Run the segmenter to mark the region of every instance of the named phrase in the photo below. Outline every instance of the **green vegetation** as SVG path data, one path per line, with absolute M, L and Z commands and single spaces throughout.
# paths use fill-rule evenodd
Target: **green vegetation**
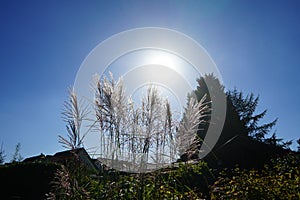
M 1 180 L 7 180 L 0 183 L 3 190 L 2 197 L 7 198 L 15 197 L 35 199 L 41 199 L 45 198 L 50 200 L 57 199 L 168 199 L 300 199 L 300 154 L 292 152 L 284 156 L 272 159 L 270 163 L 265 165 L 263 169 L 243 169 L 238 167 L 231 169 L 225 169 L 218 171 L 211 169 L 205 162 L 201 161 L 193 164 L 185 163 L 180 163 L 168 168 L 149 173 L 132 174 L 119 172 L 112 170 L 105 170 L 96 176 L 91 173 L 82 165 L 74 160 L 69 162 L 65 165 L 41 162 L 29 163 L 16 162 L 9 165 L 0 166 L 0 176 Z
M 119 172 L 111 170 L 106 171 L 95 177 L 88 176 L 82 168 L 78 172 L 79 168 L 63 168 L 58 170 L 52 183 L 52 191 L 47 195 L 48 199 L 196 199 L 204 197 L 208 192 L 208 183 L 214 179 L 211 171 L 208 167 L 206 163 L 202 161 L 196 164 L 187 164 L 181 163 L 175 168 L 171 168 L 149 173 L 132 174 Z
M 1 188 L 5 188 L 4 198 L 20 198 L 41 199 L 45 198 L 49 200 L 62 199 L 135 199 L 140 200 L 153 199 L 300 199 L 300 138 L 298 141 L 298 153 L 289 149 L 292 141 L 285 141 L 274 134 L 269 134 L 276 123 L 277 119 L 267 123 L 260 123 L 267 111 L 256 113 L 259 97 L 252 94 L 246 96 L 235 89 L 225 93 L 224 88 L 213 75 L 207 75 L 197 80 L 199 85 L 195 91 L 196 97 L 188 96 L 188 101 L 183 118 L 178 123 L 174 123 L 169 103 L 160 97 L 155 89 L 150 88 L 139 109 L 135 109 L 131 101 L 124 96 L 122 81 L 115 82 L 106 80 L 97 82 L 95 106 L 97 120 L 88 130 L 97 127 L 101 136 L 100 147 L 100 156 L 113 159 L 125 158 L 138 164 L 147 163 L 151 155 L 152 163 L 159 163 L 163 161 L 170 161 L 170 166 L 152 171 L 141 170 L 142 173 L 130 173 L 125 171 L 112 169 L 103 163 L 102 168 L 98 174 L 89 170 L 75 155 L 74 160 L 67 160 L 61 164 L 45 162 L 15 162 L 23 160 L 20 154 L 20 143 L 18 143 L 11 164 L 0 165 L 0 178 L 2 182 Z M 59 136 L 59 141 L 65 147 L 72 150 L 82 147 L 87 132 L 82 132 L 81 128 L 83 121 L 87 120 L 88 111 L 81 101 L 77 100 L 76 94 L 71 90 L 69 99 L 65 104 L 64 119 L 67 124 L 68 137 Z M 199 148 L 206 135 L 208 126 L 218 122 L 218 117 L 211 118 L 211 103 L 217 97 L 225 94 L 227 102 L 226 118 L 220 138 L 212 150 L 203 160 L 199 159 Z M 0 164 L 4 163 L 5 153 L 1 145 L 0 156 Z M 214 90 L 214 95 L 210 95 L 206 83 L 209 83 L 210 90 Z M 137 157 L 136 152 L 143 153 L 144 157 Z M 168 157 L 160 157 L 162 151 Z M 145 137 L 137 138 L 138 133 Z M 30 192 L 33 187 L 38 191 Z
M 91 183 L 90 175 L 93 174 L 88 170 L 86 168 L 81 162 L 78 162 L 78 157 L 75 155 L 74 159 L 70 160 L 63 165 L 55 171 L 54 175 L 50 183 L 50 191 L 46 195 L 46 199 L 50 200 L 59 199 L 90 199 L 89 191 L 88 190 Z
M 137 174 L 130 174 L 109 170 L 102 173 L 96 177 L 90 177 L 81 167 L 82 172 L 77 168 L 62 168 L 57 171 L 52 193 L 48 194 L 48 199 L 299 199 L 300 197 L 300 154 L 291 153 L 285 156 L 273 159 L 270 164 L 266 165 L 263 169 L 244 169 L 238 168 L 221 170 L 220 172 L 210 169 L 206 163 L 201 161 L 196 164 L 179 163 L 177 167 L 156 171 L 151 173 Z
M 56 172 L 51 191 L 48 195 L 48 199 L 299 199 L 300 155 L 288 149 L 292 141 L 284 142 L 273 133 L 269 138 L 269 133 L 276 124 L 277 119 L 269 123 L 261 124 L 260 122 L 266 114 L 266 110 L 260 113 L 256 113 L 259 97 L 252 94 L 244 96 L 242 92 L 236 90 L 225 92 L 223 87 L 213 75 L 208 75 L 198 79 L 198 86 L 195 93 L 199 102 L 209 108 L 215 97 L 210 96 L 208 91 L 207 82 L 217 95 L 226 95 L 227 103 L 226 121 L 219 141 L 204 161 L 194 160 L 190 162 L 178 162 L 167 168 L 145 173 L 130 173 L 104 168 L 100 174 L 92 176 L 85 171 L 83 166 L 64 167 Z M 210 110 L 199 110 L 204 107 L 190 107 L 188 102 L 182 122 L 189 123 L 186 116 L 193 117 L 186 112 L 196 113 L 197 108 L 202 114 L 201 119 L 202 123 L 198 123 L 198 133 L 199 138 L 194 138 L 187 151 L 195 150 L 204 139 L 209 123 L 202 122 L 211 122 Z M 108 113 L 113 99 L 108 99 L 113 95 L 113 87 L 104 90 L 98 81 L 98 99 L 97 106 Z M 115 134 L 113 129 L 118 128 L 122 125 L 116 123 L 119 116 L 115 113 L 108 114 L 98 110 L 97 114 L 98 118 L 103 120 L 105 116 L 110 116 L 112 120 L 105 120 L 111 124 L 101 126 L 107 127 L 110 134 Z M 121 133 L 122 128 L 115 133 Z M 223 164 L 216 163 L 223 160 Z M 122 92 L 122 86 L 118 87 Z M 125 105 L 124 102 L 117 105 Z
M 261 170 L 254 169 L 248 170 L 237 168 L 230 170 L 225 170 L 220 173 L 220 177 L 214 184 L 211 188 L 211 199 L 300 199 L 300 154 L 287 154 L 289 155 L 272 160 L 271 164 L 267 165 Z

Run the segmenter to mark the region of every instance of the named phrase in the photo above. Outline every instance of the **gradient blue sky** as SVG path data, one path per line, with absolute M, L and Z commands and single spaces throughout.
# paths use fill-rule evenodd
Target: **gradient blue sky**
M 300 119 L 299 114 L 300 106 L 299 102 L 300 92 L 299 76 L 300 68 L 300 1 L 230 1 L 118 1 L 114 2 L 106 1 L 53 1 L 0 1 L 0 111 L 0 140 L 3 144 L 7 157 L 7 161 L 11 159 L 16 144 L 20 142 L 22 146 L 21 154 L 26 157 L 42 153 L 51 154 L 63 149 L 58 142 L 58 134 L 66 134 L 65 125 L 61 119 L 62 105 L 67 96 L 67 88 L 72 85 L 81 63 L 90 51 L 100 42 L 112 35 L 128 29 L 150 26 L 170 28 L 185 33 L 200 43 L 209 53 L 217 65 L 222 75 L 226 88 L 231 90 L 235 86 L 246 93 L 260 94 L 260 100 L 259 111 L 268 108 L 266 120 L 279 119 L 276 129 L 278 136 L 288 140 L 300 138 L 298 123 Z

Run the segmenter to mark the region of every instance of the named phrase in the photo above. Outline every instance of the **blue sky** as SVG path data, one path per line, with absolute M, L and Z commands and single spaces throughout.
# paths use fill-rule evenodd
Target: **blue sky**
M 259 110 L 268 109 L 266 121 L 271 121 L 278 116 L 279 120 L 276 128 L 278 136 L 288 140 L 300 138 L 298 124 L 300 120 L 299 113 L 300 107 L 299 103 L 300 91 L 299 77 L 300 67 L 300 1 L 231 1 L 128 1 L 91 1 L 87 3 L 83 1 L 0 1 L 0 110 L 0 141 L 3 145 L 9 161 L 18 142 L 22 145 L 21 154 L 26 157 L 42 153 L 51 154 L 63 149 L 58 142 L 58 134 L 66 134 L 65 125 L 61 119 L 62 105 L 67 96 L 67 88 L 73 84 L 77 71 L 87 54 L 99 43 L 112 35 L 129 29 L 149 26 L 169 28 L 182 32 L 193 38 L 205 48 L 218 66 L 227 90 L 236 87 L 246 93 L 252 92 L 260 95 L 260 101 Z

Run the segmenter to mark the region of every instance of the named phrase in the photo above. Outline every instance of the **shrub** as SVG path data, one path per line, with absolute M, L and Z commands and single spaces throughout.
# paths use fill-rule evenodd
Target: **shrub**
M 271 164 L 265 166 L 263 170 L 242 170 L 238 168 L 231 170 L 223 171 L 220 177 L 214 184 L 211 188 L 211 199 L 300 199 L 300 158 L 299 154 L 291 154 L 272 160 Z

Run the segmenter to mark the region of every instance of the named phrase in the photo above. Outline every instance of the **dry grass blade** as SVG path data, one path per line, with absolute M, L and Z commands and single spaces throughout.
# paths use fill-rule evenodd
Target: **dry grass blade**
M 66 126 L 68 134 L 68 139 L 64 138 L 63 136 L 59 135 L 59 143 L 61 143 L 64 148 L 71 149 L 75 149 L 81 147 L 83 144 L 83 140 L 87 133 L 81 134 L 81 130 L 82 122 L 87 119 L 88 114 L 89 114 L 88 110 L 88 106 L 84 106 L 83 102 L 82 100 L 78 101 L 78 99 L 74 89 L 70 89 L 69 92 L 69 97 L 68 101 L 65 101 L 64 105 L 64 109 L 62 113 L 63 120 L 68 124 Z

